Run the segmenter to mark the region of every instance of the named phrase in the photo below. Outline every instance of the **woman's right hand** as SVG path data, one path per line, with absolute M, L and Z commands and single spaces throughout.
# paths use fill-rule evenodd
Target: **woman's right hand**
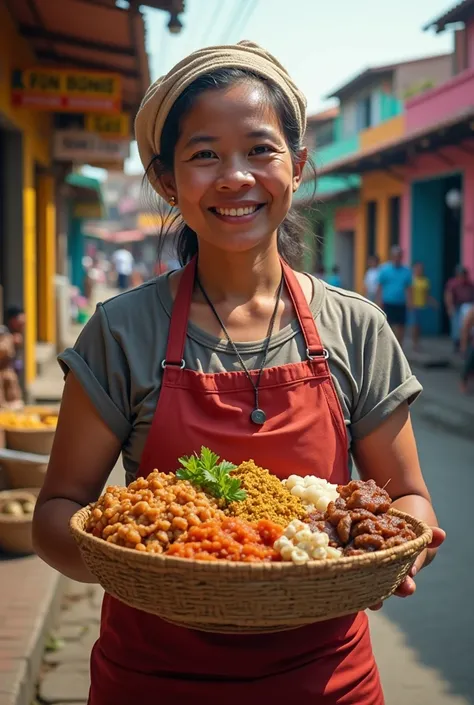
M 44 561 L 60 572 L 75 580 L 82 582 L 96 582 L 82 561 L 81 555 L 69 528 L 69 521 L 74 513 L 96 499 L 100 494 L 118 458 L 122 444 L 100 417 L 78 381 L 71 372 L 67 375 L 58 423 L 45 481 L 37 500 L 33 522 L 33 540 L 35 550 Z

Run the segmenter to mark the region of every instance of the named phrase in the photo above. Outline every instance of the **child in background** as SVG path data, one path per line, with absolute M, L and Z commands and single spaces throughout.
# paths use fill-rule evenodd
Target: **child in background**
M 412 300 L 411 321 L 413 350 L 420 351 L 421 324 L 424 311 L 430 306 L 434 308 L 438 308 L 438 303 L 434 297 L 430 295 L 430 281 L 424 273 L 424 268 L 422 263 L 418 262 L 413 264 Z

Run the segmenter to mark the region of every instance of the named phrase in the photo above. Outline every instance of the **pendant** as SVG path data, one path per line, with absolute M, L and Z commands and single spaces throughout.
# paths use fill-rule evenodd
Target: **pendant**
M 265 412 L 259 408 L 255 408 L 252 412 L 250 417 L 252 422 L 257 425 L 263 425 L 265 422 L 267 417 L 266 416 Z

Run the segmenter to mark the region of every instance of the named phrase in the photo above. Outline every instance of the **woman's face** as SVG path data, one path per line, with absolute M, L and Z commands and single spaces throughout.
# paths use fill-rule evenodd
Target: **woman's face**
M 240 83 L 228 89 L 207 91 L 198 98 L 189 113 L 182 120 L 180 135 L 175 151 L 174 172 L 167 185 L 167 192 L 175 196 L 185 222 L 196 232 L 201 244 L 205 243 L 223 250 L 241 252 L 265 243 L 274 236 L 290 207 L 293 193 L 300 181 L 305 155 L 294 165 L 276 113 L 268 101 L 262 88 L 253 83 Z

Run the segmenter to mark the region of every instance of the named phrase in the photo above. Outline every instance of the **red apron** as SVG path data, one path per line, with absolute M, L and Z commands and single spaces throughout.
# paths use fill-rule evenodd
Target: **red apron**
M 91 661 L 91 685 L 89 705 L 177 705 L 194 702 L 198 705 L 261 705 L 266 702 L 323 705 L 383 705 L 384 701 L 371 646 L 366 614 L 362 613 L 280 633 L 256 635 L 222 635 L 181 628 L 128 606 L 106 594 L 103 602 L 100 638 L 94 646 Z M 334 483 L 348 482 L 347 440 L 343 416 L 314 320 L 296 276 L 288 266 L 283 264 L 285 280 L 307 345 L 307 360 L 263 370 L 260 382 L 260 405 L 268 417 L 263 427 L 249 421 L 255 394 L 244 371 L 204 374 L 187 369 L 182 365 L 197 260 L 192 261 L 183 272 L 173 307 L 160 396 L 138 474 L 145 476 L 155 468 L 174 472 L 179 457 L 193 453 L 204 445 L 235 464 L 251 458 L 283 479 L 292 474 L 314 474 Z

